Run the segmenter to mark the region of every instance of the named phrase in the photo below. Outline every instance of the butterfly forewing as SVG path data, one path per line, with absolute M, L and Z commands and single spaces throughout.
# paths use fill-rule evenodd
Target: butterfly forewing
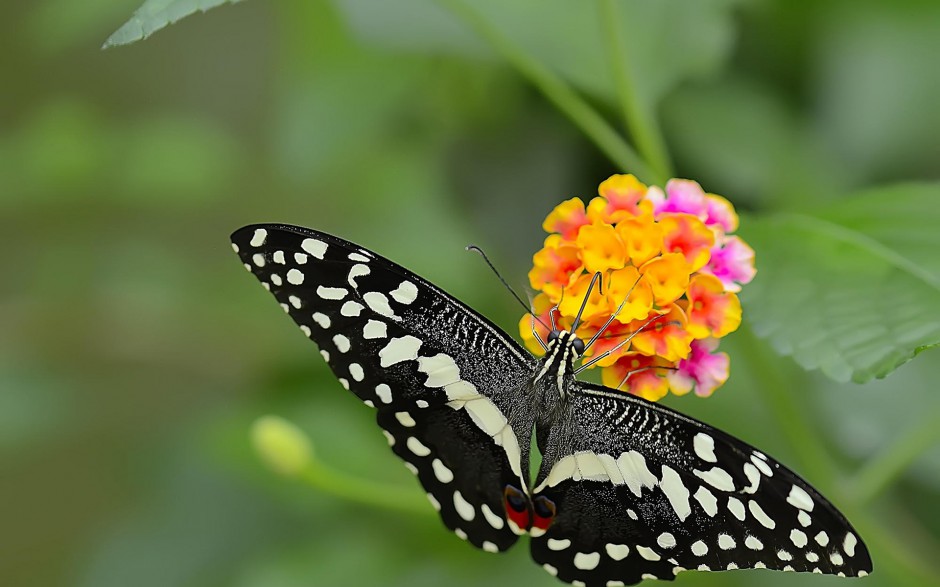
M 506 485 L 525 487 L 531 420 L 524 411 L 510 409 L 520 387 L 531 375 L 535 362 L 491 323 L 426 281 L 390 261 L 347 241 L 316 231 L 284 225 L 256 225 L 243 228 L 232 235 L 232 243 L 247 268 L 267 287 L 307 337 L 313 339 L 341 384 L 378 411 L 377 419 L 395 453 L 404 459 L 426 489 L 430 501 L 450 529 L 477 546 L 492 551 L 507 549 L 518 538 L 506 522 L 503 492 Z
M 545 455 L 534 493 L 554 501 L 558 514 L 546 534 L 532 540 L 533 559 L 564 581 L 579 581 L 589 586 L 633 584 L 645 578 L 671 579 L 682 570 L 727 570 L 739 568 L 762 568 L 848 575 L 867 574 L 872 569 L 869 554 L 852 527 L 834 507 L 794 473 L 747 444 L 713 428 L 661 406 L 602 387 L 575 382 L 573 401 L 575 430 L 565 435 L 549 433 L 542 449 Z

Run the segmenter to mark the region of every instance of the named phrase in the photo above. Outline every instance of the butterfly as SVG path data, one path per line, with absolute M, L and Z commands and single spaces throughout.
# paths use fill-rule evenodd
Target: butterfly
M 510 549 L 522 534 L 529 534 L 532 558 L 550 574 L 574 585 L 610 587 L 635 584 L 645 579 L 671 580 L 683 570 L 720 571 L 753 567 L 862 577 L 873 569 L 868 550 L 844 516 L 813 487 L 781 464 L 741 440 L 673 410 L 620 391 L 574 379 L 574 366 L 586 344 L 570 331 L 554 330 L 543 343 L 547 350 L 542 358 L 535 358 L 497 326 L 433 284 L 372 251 L 329 234 L 290 225 L 258 224 L 238 229 L 230 240 L 246 268 L 271 292 L 307 338 L 312 339 L 343 387 L 375 410 L 377 422 L 392 449 L 417 478 L 446 527 L 476 547 L 495 553 Z M 529 477 L 532 434 L 543 459 L 533 482 Z

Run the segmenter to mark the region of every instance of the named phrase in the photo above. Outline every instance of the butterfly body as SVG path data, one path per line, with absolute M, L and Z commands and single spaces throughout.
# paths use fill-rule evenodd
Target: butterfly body
M 576 380 L 573 369 L 585 343 L 569 332 L 553 332 L 542 359 L 534 358 L 495 325 L 437 287 L 387 259 L 343 239 L 305 228 L 270 224 L 244 227 L 232 235 L 233 245 L 246 267 L 270 290 L 307 337 L 313 340 L 343 386 L 376 411 L 376 418 L 394 452 L 417 477 L 445 525 L 461 538 L 489 552 L 506 551 L 524 534 L 530 534 L 532 556 L 546 571 L 571 584 L 610 586 L 633 584 L 645 578 L 673 579 L 680 571 L 764 568 L 850 575 L 866 574 L 872 569 L 868 552 L 842 514 L 797 475 L 740 440 L 672 410 L 612 389 Z M 529 479 L 531 435 L 543 457 L 534 481 Z

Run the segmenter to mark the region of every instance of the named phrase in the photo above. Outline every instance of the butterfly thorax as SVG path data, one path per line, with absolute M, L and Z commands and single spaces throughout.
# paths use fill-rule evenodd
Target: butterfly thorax
M 533 399 L 538 408 L 537 413 L 544 417 L 551 417 L 561 408 L 568 404 L 570 392 L 574 378 L 574 362 L 583 350 L 584 344 L 581 339 L 569 332 L 556 330 L 551 333 L 548 338 L 546 354 L 539 361 L 531 384 Z

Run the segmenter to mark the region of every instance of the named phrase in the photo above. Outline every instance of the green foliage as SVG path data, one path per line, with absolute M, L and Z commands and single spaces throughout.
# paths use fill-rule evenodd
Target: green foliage
M 129 44 L 146 38 L 155 32 L 186 17 L 191 15 L 198 11 L 205 12 L 220 5 L 228 3 L 235 3 L 241 0 L 146 0 L 128 21 L 110 36 L 104 44 L 104 48 Z
M 873 550 L 877 573 L 865 581 L 870 586 L 937 584 L 940 401 L 936 388 L 940 259 L 937 255 L 940 72 L 928 58 L 940 53 L 936 3 L 906 1 L 750 2 L 742 0 L 549 2 L 443 1 L 248 2 L 170 27 L 153 41 L 101 52 L 101 39 L 133 8 L 134 0 L 42 1 L 15 6 L 0 24 L 4 86 L 0 141 L 0 255 L 6 278 L 0 281 L 0 508 L 0 583 L 6 585 L 199 586 L 559 584 L 530 564 L 524 544 L 502 558 L 478 552 L 442 530 L 410 474 L 393 458 L 367 409 L 345 394 L 313 349 L 236 263 L 225 236 L 247 222 L 279 220 L 322 228 L 370 246 L 431 279 L 511 331 L 519 314 L 480 261 L 462 250 L 470 242 L 483 246 L 513 284 L 523 283 L 544 214 L 563 198 L 592 195 L 598 181 L 619 170 L 695 178 L 746 212 L 741 231 L 757 251 L 758 279 L 745 290 L 745 326 L 726 340 L 733 364 L 731 381 L 708 401 L 675 397 L 669 403 L 777 454 L 845 509 Z M 261 414 L 282 415 L 310 437 L 318 469 L 290 480 L 272 473 L 251 448 L 249 429 Z M 146 2 L 107 45 L 133 42 L 196 11 L 223 1 Z M 722 586 L 836 584 L 839 579 L 757 572 L 682 575 L 676 583 Z
M 742 222 L 742 232 L 759 253 L 759 277 L 744 292 L 746 311 L 758 335 L 769 338 L 778 352 L 793 356 L 805 368 L 818 368 L 838 381 L 866 382 L 874 377 L 884 377 L 923 349 L 940 342 L 940 263 L 933 252 L 940 248 L 940 232 L 931 229 L 940 223 L 940 211 L 935 204 L 940 195 L 940 184 L 900 186 L 874 190 L 848 198 L 810 214 L 779 213 Z

